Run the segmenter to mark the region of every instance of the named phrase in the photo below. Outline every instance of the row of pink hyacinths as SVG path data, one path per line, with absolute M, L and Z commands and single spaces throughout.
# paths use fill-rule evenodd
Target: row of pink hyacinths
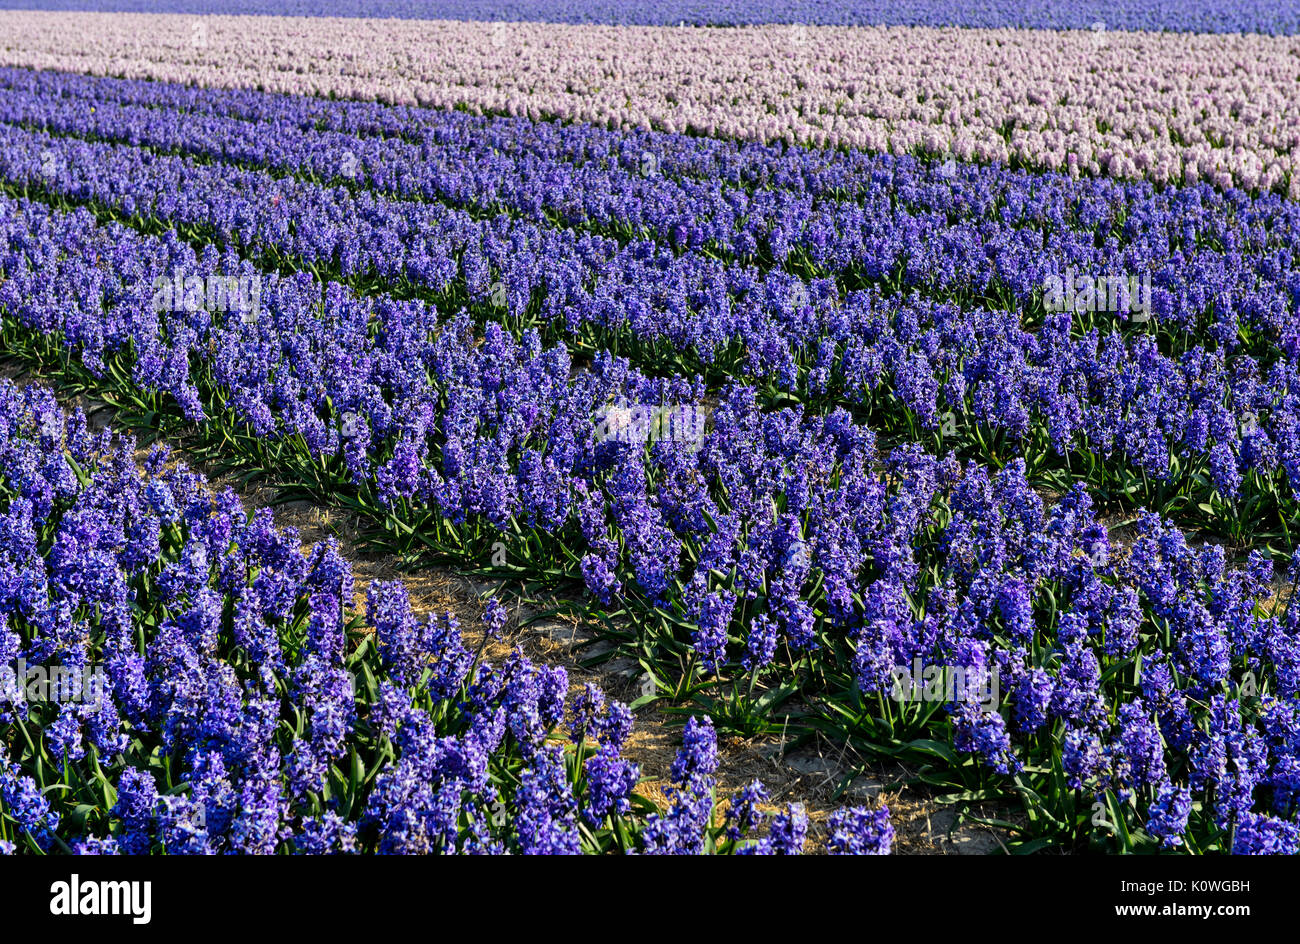
M 581 120 L 614 127 L 645 127 L 754 139 L 945 155 L 965 160 L 1014 162 L 1070 172 L 1281 191 L 1300 198 L 1300 174 L 1295 173 L 1300 135 L 1300 38 L 1122 32 L 772 26 L 731 29 L 585 26 L 434 21 L 0 12 L 0 62 L 11 65 L 367 99 Z

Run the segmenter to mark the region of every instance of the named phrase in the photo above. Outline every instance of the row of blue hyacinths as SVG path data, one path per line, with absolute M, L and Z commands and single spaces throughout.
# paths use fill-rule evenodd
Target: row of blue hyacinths
M 1292 309 L 1294 205 L 1201 188 L 1166 190 L 968 167 L 949 173 L 905 159 L 784 151 L 639 134 L 622 149 L 608 131 L 430 114 L 398 135 L 385 108 L 12 73 L 0 106 L 1 338 L 4 348 L 121 407 L 145 426 L 170 425 L 198 438 L 197 456 L 229 463 L 359 511 L 391 547 L 485 568 L 503 547 L 502 573 L 586 586 L 590 616 L 656 675 L 662 692 L 738 732 L 828 732 L 870 753 L 912 761 L 923 781 L 966 799 L 1020 804 L 1016 848 L 1295 850 L 1300 619 L 1274 581 L 1273 561 L 1289 559 L 1300 346 Z M 1047 311 L 1038 288 L 1045 246 L 1081 269 L 1127 253 L 1154 272 L 1146 322 L 1111 313 Z M 706 413 L 698 439 L 603 437 L 598 420 L 615 403 Z M 1260 545 L 1240 567 L 1140 506 L 1156 496 L 1167 514 L 1224 528 Z M 897 698 L 898 666 L 940 667 L 999 697 L 982 703 L 944 690 Z M 233 278 L 259 287 L 251 310 L 192 303 L 158 287 Z M 651 194 L 699 193 L 700 231 L 682 228 Z M 1098 495 L 1134 513 L 1125 542 L 1114 541 L 1095 504 Z M 462 126 L 501 141 L 499 162 L 480 155 L 449 130 Z M 412 137 L 431 154 L 480 166 L 468 176 L 401 149 Z M 334 147 L 338 171 L 309 163 Z M 604 205 L 592 176 L 610 178 Z
M 671 774 L 670 805 L 661 811 L 633 792 L 641 773 L 621 752 L 634 726 L 630 710 L 589 686 L 571 692 L 565 671 L 536 665 L 517 652 L 495 665 L 469 649 L 451 613 L 415 619 L 401 582 L 370 584 L 364 617 L 351 611 L 355 578 L 332 541 L 302 551 L 296 532 L 274 528 L 268 509 L 246 513 L 232 492 L 216 493 L 158 446 L 140 469 L 132 441 L 89 433 L 82 413 L 64 413 L 48 390 L 0 384 L 0 664 L 41 668 L 5 675 L 0 691 L 0 850 L 91 854 L 332 853 L 492 853 L 559 854 L 589 852 L 795 854 L 804 846 L 808 816 L 797 806 L 766 816 L 766 792 L 757 781 L 715 809 L 716 736 L 711 723 L 691 721 Z M 884 810 L 843 809 L 830 820 L 829 850 L 838 853 L 888 853 L 893 830 Z M 485 633 L 500 635 L 506 612 L 492 599 L 484 615 Z

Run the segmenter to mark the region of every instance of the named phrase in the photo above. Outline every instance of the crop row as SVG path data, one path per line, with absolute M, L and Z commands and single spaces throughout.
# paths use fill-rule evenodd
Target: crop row
M 747 139 L 935 154 L 1097 175 L 1296 193 L 1300 105 L 1293 92 L 1297 68 L 1288 37 L 1071 31 L 969 30 L 910 28 L 767 27 L 708 30 L 381 20 L 272 18 L 196 20 L 189 16 L 86 15 L 15 12 L 0 21 L 4 64 L 333 97 L 369 99 L 535 117 L 545 115 L 620 128 L 650 128 Z
M 312 0 L 120 0 L 2 0 L 0 8 L 196 14 L 356 17 L 503 22 L 534 21 L 549 23 L 679 26 L 729 26 L 758 24 L 875 26 L 892 25 L 980 28 L 1156 30 L 1204 32 L 1253 32 L 1288 35 L 1300 32 L 1300 18 L 1287 0 L 1186 0 L 1175 5 L 1154 0 L 982 0 L 908 0 L 762 0 L 568 0 L 560 3 L 525 0 L 355 0 L 343 3 Z
M 812 211 L 843 213 L 845 200 L 887 217 L 900 205 L 914 212 L 944 211 L 951 222 L 982 219 L 1013 227 L 1073 230 L 1121 240 L 1116 249 L 1160 233 L 1175 247 L 1191 233 L 1191 246 L 1225 246 L 1231 238 L 1240 249 L 1265 247 L 1295 227 L 1293 204 L 1273 197 L 1249 200 L 1205 186 L 1160 190 L 1148 184 L 1009 170 L 995 165 L 930 166 L 911 159 L 861 151 L 805 149 L 654 132 L 615 132 L 589 125 L 477 116 L 461 112 L 217 89 L 20 69 L 0 69 L 0 87 L 14 92 L 6 102 L 7 119 L 95 133 L 109 138 L 292 168 L 321 179 L 348 179 L 390 192 L 454 198 L 468 205 L 547 209 L 572 224 L 613 225 L 696 249 L 708 243 L 741 258 L 754 253 L 736 242 L 741 226 L 760 247 L 783 243 L 806 250 L 797 238 Z M 543 175 L 560 197 L 542 190 L 535 179 Z
M 1071 312 L 1047 314 L 1038 330 L 1025 330 L 1017 312 L 962 307 L 874 287 L 845 293 L 827 278 L 806 282 L 784 272 L 727 264 L 698 253 L 676 254 L 648 241 L 615 239 L 518 220 L 507 213 L 481 219 L 444 204 L 394 200 L 371 192 L 128 147 L 0 125 L 0 174 L 14 190 L 34 189 L 58 199 L 84 200 L 145 226 L 178 226 L 197 240 L 214 239 L 288 271 L 302 267 L 363 287 L 430 299 L 446 310 L 469 304 L 487 318 L 506 318 L 519 330 L 533 324 L 580 350 L 626 350 L 644 367 L 745 377 L 822 408 L 843 399 L 888 432 L 928 438 L 988 462 L 1026 454 L 1035 477 L 1080 474 L 1126 504 L 1148 503 L 1241 541 L 1286 537 L 1300 464 L 1296 330 L 1287 297 L 1289 249 L 1275 248 L 1258 258 L 1256 275 L 1233 280 L 1229 263 L 1245 268 L 1239 255 L 1206 250 L 1197 269 L 1180 275 L 1209 284 L 1182 285 L 1181 307 L 1168 309 L 1169 291 L 1151 292 L 1150 318 L 1172 322 L 1161 337 L 1119 326 L 1106 314 L 1084 333 Z M 1191 340 L 1203 305 L 1212 313 L 1211 347 Z M 917 232 L 908 241 L 918 247 L 928 242 Z M 1176 273 L 1177 252 L 1162 272 Z M 1180 349 L 1165 351 L 1171 332 Z M 1218 267 L 1218 291 L 1208 271 Z
M 393 196 L 444 200 L 485 214 L 505 210 L 536 222 L 576 226 L 623 239 L 646 237 L 688 252 L 703 250 L 744 262 L 797 265 L 815 275 L 850 277 L 890 271 L 899 265 L 896 233 L 919 229 L 951 250 L 946 268 L 926 244 L 905 246 L 910 260 L 905 283 L 974 299 L 1001 292 L 1028 306 L 1050 267 L 1151 273 L 1176 306 L 1191 281 L 1175 272 L 1173 263 L 1203 273 L 1227 265 L 1229 281 L 1246 284 L 1289 263 L 1271 253 L 1292 243 L 1297 226 L 1295 204 L 1273 197 L 1249 200 L 1204 187 L 1167 189 L 956 164 L 937 166 L 885 155 L 699 144 L 700 139 L 651 132 L 636 139 L 585 126 L 357 104 L 347 105 L 256 93 L 233 93 L 20 70 L 2 70 L 0 112 L 6 122 L 293 172 L 323 182 L 360 184 Z M 1183 323 L 1196 314 L 1177 310 L 1165 314 Z
M 1281 340 L 1294 330 L 1284 306 L 1295 292 L 1296 276 L 1290 250 L 1299 224 L 1294 204 L 1277 199 L 1230 199 L 1206 187 L 1153 192 L 1150 187 L 1074 181 L 1052 174 L 1031 175 L 958 165 L 936 170 L 905 159 L 859 157 L 833 169 L 797 150 L 766 165 L 762 175 L 777 184 L 748 190 L 709 180 L 660 176 L 659 154 L 676 166 L 681 137 L 654 134 L 630 171 L 623 155 L 587 158 L 590 128 L 527 122 L 481 122 L 454 113 L 429 126 L 421 144 L 319 130 L 311 126 L 317 108 L 300 109 L 295 99 L 242 95 L 260 116 L 253 120 L 117 102 L 118 95 L 175 100 L 172 87 L 12 72 L 4 76 L 20 88 L 0 98 L 0 118 L 8 122 L 295 174 L 320 183 L 364 185 L 386 195 L 448 202 L 488 219 L 504 214 L 616 237 L 622 245 L 644 239 L 679 249 L 697 269 L 717 265 L 711 256 L 755 264 L 760 272 L 778 263 L 815 278 L 834 277 L 839 295 L 862 283 L 914 290 L 970 306 L 994 300 L 1041 319 L 1045 282 L 1067 271 L 1151 277 L 1148 315 L 1186 340 L 1209 317 L 1208 334 L 1225 347 L 1235 347 L 1240 309 L 1249 328 Z M 847 197 L 812 199 L 803 185 L 811 179 L 814 193 L 830 183 Z M 51 101 L 51 85 L 65 93 L 71 84 L 77 93 L 67 102 Z M 44 173 L 59 170 L 58 156 L 51 154 Z
M 186 244 L 23 202 L 4 201 L 4 345 L 156 421 L 174 410 L 163 390 L 174 390 L 215 454 L 318 489 L 359 508 L 398 539 L 485 565 L 497 544 L 505 550 L 504 572 L 582 578 L 614 632 L 631 621 L 625 645 L 680 695 L 697 699 L 719 721 L 749 730 L 778 723 L 836 731 L 879 753 L 923 760 L 923 778 L 985 798 L 1015 794 L 1025 802 L 1034 844 L 1188 845 L 1197 850 L 1296 847 L 1291 776 L 1299 739 L 1300 615 L 1274 601 L 1270 565 L 1255 555 L 1246 569 L 1228 569 L 1221 548 L 1192 548 L 1178 531 L 1151 515 L 1139 520 L 1131 547 L 1114 545 L 1081 487 L 1047 507 L 1015 463 L 1000 472 L 929 457 L 915 446 L 877 452 L 872 433 L 839 411 L 825 416 L 760 408 L 754 391 L 737 385 L 710 403 L 688 384 L 644 379 L 606 355 L 576 374 L 563 348 L 544 349 L 531 334 L 521 344 L 492 324 L 480 342 L 464 319 L 433 324 L 410 303 L 352 296 L 302 273 L 263 281 L 261 316 L 156 305 L 155 278 L 247 272 L 237 257 L 208 247 L 198 258 Z M 608 398 L 712 412 L 697 440 L 627 430 L 605 407 Z M 898 667 L 922 666 L 923 686 L 899 691 Z M 956 675 L 968 688 L 944 691 Z
M 586 851 L 798 853 L 808 822 L 797 806 L 775 814 L 769 837 L 752 833 L 764 819 L 765 791 L 755 782 L 713 816 L 716 737 L 710 723 L 688 723 L 666 811 L 633 794 L 641 773 L 621 752 L 633 726 L 631 713 L 590 686 L 571 693 L 564 670 L 535 666 L 518 653 L 496 665 L 469 650 L 451 613 L 416 620 L 400 582 L 371 584 L 365 618 L 351 612 L 354 584 L 351 568 L 330 542 L 301 553 L 296 532 L 276 530 L 266 508 L 247 514 L 231 493 L 216 494 L 183 466 L 169 470 L 166 450 L 152 452 L 143 471 L 132 459 L 132 444 L 90 434 L 81 413 L 65 414 L 47 390 L 16 388 L 0 382 L 0 753 L 0 850 L 113 854 L 433 852 L 555 854 Z M 828 845 L 832 852 L 888 852 L 891 834 L 887 811 L 844 810 L 833 815 Z M 506 612 L 490 600 L 484 632 L 500 633 Z

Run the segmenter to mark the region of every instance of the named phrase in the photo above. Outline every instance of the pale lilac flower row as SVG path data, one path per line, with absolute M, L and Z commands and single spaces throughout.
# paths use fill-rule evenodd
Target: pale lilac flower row
M 294 15 L 545 22 L 620 25 L 712 25 L 727 26 L 761 24 L 890 25 L 960 26 L 988 28 L 1089 29 L 1100 23 L 1111 29 L 1231 33 L 1300 34 L 1300 11 L 1293 0 L 0 0 L 0 8 L 98 11 Z
M 729 29 L 618 27 L 430 21 L 13 12 L 0 14 L 0 60 L 2 64 L 409 103 L 581 120 L 607 125 L 943 155 L 1087 173 L 1278 190 L 1300 198 L 1300 174 L 1295 174 L 1300 122 L 1300 41 L 1288 37 L 1063 31 L 775 26 Z

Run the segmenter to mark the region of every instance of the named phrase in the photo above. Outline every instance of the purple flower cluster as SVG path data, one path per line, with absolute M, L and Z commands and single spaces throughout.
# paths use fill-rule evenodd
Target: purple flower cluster
M 3 174 L 16 181 L 186 227 L 277 264 L 318 267 L 347 280 L 380 277 L 390 289 L 529 323 L 577 343 L 621 341 L 644 357 L 666 342 L 691 367 L 710 367 L 820 401 L 842 395 L 891 431 L 944 434 L 999 462 L 977 430 L 987 426 L 1033 459 L 1032 473 L 1061 476 L 1078 455 L 1090 461 L 1091 484 L 1120 491 L 1136 472 L 1166 485 L 1190 520 L 1220 519 L 1264 498 L 1264 514 L 1286 516 L 1300 481 L 1300 335 L 1292 301 L 1300 281 L 1288 248 L 1300 226 L 1294 205 L 1271 196 L 1252 200 L 1206 187 L 1174 189 L 963 167 L 952 177 L 912 160 L 712 144 L 667 135 L 619 136 L 591 129 L 451 114 L 417 124 L 418 144 L 393 136 L 403 110 L 356 104 L 338 108 L 333 130 L 319 130 L 321 106 L 291 99 L 9 71 L 0 114 L 11 120 L 301 173 L 324 182 L 6 127 Z M 1097 318 L 1050 310 L 1028 328 L 1021 312 L 1037 310 L 1047 276 L 1065 271 L 1141 273 L 1152 282 L 1146 318 L 1158 331 L 1134 330 L 1133 313 Z M 391 474 L 411 473 L 409 449 Z
M 594 598 L 635 615 L 644 646 L 712 683 L 766 695 L 794 682 L 822 720 L 898 743 L 927 743 L 957 770 L 973 756 L 982 776 L 1059 781 L 1050 816 L 1071 823 L 1093 801 L 1165 847 L 1269 852 L 1294 848 L 1300 791 L 1300 611 L 1277 605 L 1271 564 L 1258 552 L 1241 568 L 1152 513 L 1139 516 L 1125 545 L 1113 539 L 1079 482 L 1046 503 L 1020 450 L 1039 440 L 1065 458 L 1074 447 L 1177 482 L 1209 474 L 1223 496 L 1271 474 L 1300 475 L 1299 346 L 1293 313 L 1293 206 L 1202 189 L 1150 192 L 1121 212 L 1116 188 L 1008 174 L 995 201 L 955 192 L 918 165 L 818 156 L 825 186 L 796 213 L 799 159 L 680 144 L 679 193 L 691 192 L 690 155 L 754 169 L 711 191 L 741 207 L 713 240 L 663 239 L 673 211 L 629 211 L 648 239 L 579 213 L 561 229 L 525 186 L 491 192 L 520 168 L 554 165 L 560 192 L 586 164 L 554 127 L 448 118 L 417 146 L 439 154 L 438 128 L 491 131 L 507 156 L 470 183 L 491 196 L 452 195 L 377 160 L 363 166 L 377 190 L 276 174 L 330 133 L 378 141 L 390 119 L 379 107 L 341 107 L 336 130 L 289 117 L 282 150 L 237 123 L 266 128 L 283 101 L 155 90 L 196 109 L 232 150 L 211 150 L 140 88 L 119 85 L 100 129 L 93 92 L 76 91 L 44 111 L 20 90 L 0 95 L 11 119 L 62 125 L 85 140 L 0 123 L 0 175 L 49 199 L 88 200 L 130 218 L 130 227 L 27 199 L 0 198 L 0 338 L 6 347 L 162 416 L 178 413 L 242 460 L 348 500 L 412 542 L 482 564 L 499 538 L 517 568 L 584 581 Z M 416 619 L 398 585 L 371 585 L 364 653 L 345 630 L 351 578 L 330 548 L 306 562 L 265 513 L 246 519 L 183 472 L 141 478 L 125 460 L 85 443 L 58 450 L 60 413 L 14 400 L 25 424 L 0 449 L 10 500 L 0 535 L 13 562 L 0 588 L 0 648 L 33 659 L 105 652 L 118 715 L 69 710 L 41 720 L 44 749 L 70 767 L 122 752 L 123 725 L 146 730 L 175 768 L 164 783 L 143 763 L 118 794 L 119 843 L 271 852 L 300 834 L 312 850 L 571 852 L 629 811 L 638 771 L 621 755 L 631 717 L 589 690 L 566 702 L 563 675 L 517 658 L 500 667 L 476 666 L 450 616 Z M 689 723 L 668 809 L 644 821 L 641 849 L 659 853 L 799 851 L 809 824 L 799 807 L 762 818 L 757 787 L 735 798 L 722 825 L 714 823 L 716 736 L 709 722 Z M 1084 262 L 1131 251 L 1159 266 L 1153 310 L 1164 334 L 1049 312 L 1033 330 L 1021 324 L 1045 246 Z M 886 449 L 841 399 L 904 430 L 942 429 L 949 408 L 981 438 L 1011 437 L 995 466 L 932 455 L 918 441 Z M 599 419 L 620 402 L 709 414 L 695 438 L 607 438 Z M 156 282 L 258 279 L 256 311 L 157 302 Z M 886 817 L 858 810 L 833 820 L 832 851 L 883 852 L 891 841 Z M 334 806 L 341 759 L 355 745 L 390 759 L 365 795 Z M 58 823 L 16 772 L 3 781 L 4 796 L 38 846 Z M 740 347 L 738 381 L 720 389 L 659 369 L 681 351 L 721 366 Z M 607 154 L 613 201 L 672 193 L 669 183 L 640 185 L 625 151 Z M 899 666 L 937 668 L 966 687 L 892 698 Z M 92 140 L 128 116 L 158 150 Z M 364 657 L 379 682 L 354 699 L 343 673 Z M 743 234 L 749 206 L 765 246 L 710 255 Z M 944 297 L 955 286 L 994 296 L 1005 289 L 1011 310 Z M 159 614 L 137 645 L 134 609 L 142 595 Z M 646 374 L 600 346 L 627 339 Z M 566 719 L 577 746 L 570 755 L 549 737 Z M 844 224 L 858 198 L 883 213 Z M 508 615 L 493 604 L 483 618 L 499 634 Z M 1171 327 L 1190 335 L 1171 353 Z M 763 818 L 766 836 L 740 840 Z
M 628 709 L 593 690 L 570 700 L 566 673 L 513 656 L 500 665 L 478 663 L 465 652 L 451 615 L 416 621 L 401 583 L 373 583 L 367 593 L 366 627 L 349 620 L 354 577 L 332 541 L 301 554 L 296 532 L 276 530 L 266 509 L 248 515 L 230 491 L 218 494 L 181 465 L 164 472 L 169 456 L 159 447 L 141 470 L 133 461 L 134 443 L 90 432 L 81 413 L 65 413 L 47 390 L 18 390 L 6 380 L 0 390 L 0 667 L 11 675 L 15 666 L 98 667 L 105 683 L 89 698 L 56 689 L 30 697 L 30 680 L 0 690 L 0 849 L 115 854 L 505 852 L 545 854 L 605 851 L 635 839 L 649 823 L 629 802 L 641 773 L 621 752 L 633 725 Z M 716 758 L 690 727 L 683 757 L 697 780 L 710 774 Z M 569 711 L 583 715 L 582 747 L 554 737 Z M 699 815 L 712 816 L 709 790 Z
M 1177 770 L 1169 751 L 1207 757 L 1185 785 L 1219 798 L 1213 822 L 1224 830 L 1261 795 L 1273 796 L 1271 815 L 1293 815 L 1287 770 L 1297 743 L 1284 735 L 1265 743 L 1255 714 L 1232 711 L 1212 693 L 1235 688 L 1243 672 L 1266 673 L 1275 720 L 1294 710 L 1299 678 L 1293 624 L 1256 611 L 1266 596 L 1268 565 L 1258 560 L 1245 572 L 1228 570 L 1221 551 L 1194 551 L 1179 533 L 1154 517 L 1144 519 L 1130 555 L 1110 555 L 1086 494 L 1078 487 L 1049 509 L 1030 487 L 1021 461 L 997 473 L 931 457 L 915 446 L 878 455 L 872 434 L 840 411 L 821 417 L 793 409 L 765 413 L 751 388 L 724 391 L 700 448 L 664 441 L 644 452 L 597 441 L 591 426 L 594 407 L 624 395 L 700 398 L 689 383 L 649 381 L 609 357 L 571 379 L 566 355 L 491 327 L 478 345 L 459 321 L 442 326 L 432 344 L 420 326 L 421 306 L 357 300 L 297 275 L 267 292 L 273 315 L 252 326 L 199 311 L 145 317 L 141 296 L 105 283 L 96 277 L 36 278 L 37 269 L 14 269 L 3 291 L 23 315 L 24 329 L 132 340 L 137 359 L 87 361 L 128 380 L 124 390 L 155 386 L 148 362 L 188 364 L 194 355 L 222 389 L 241 391 L 224 405 L 246 424 L 251 396 L 270 397 L 263 435 L 301 437 L 304 463 L 350 461 L 353 488 L 375 480 L 385 507 L 505 528 L 511 521 L 557 537 L 573 521 L 572 545 L 541 566 L 582 559 L 584 574 L 611 573 L 625 598 L 676 602 L 700 627 L 706 665 L 725 672 L 745 653 L 750 673 L 778 672 L 777 648 L 814 654 L 869 693 L 888 691 L 891 669 L 918 660 L 961 668 L 970 679 L 1002 678 L 1012 709 L 1006 714 L 954 703 L 950 717 L 952 742 L 1001 772 L 1018 770 L 1041 749 L 1057 756 L 1078 788 L 1132 794 L 1164 791 Z M 43 216 L 34 205 L 10 205 L 27 217 L 12 246 L 73 245 L 106 258 L 157 259 L 167 244 L 99 228 L 85 214 Z M 421 653 L 445 650 L 449 625 L 418 625 L 400 608 L 376 607 L 376 620 L 391 628 L 379 653 L 404 683 L 424 676 Z M 349 454 L 342 418 L 322 414 L 355 403 L 354 423 L 381 435 Z M 1223 774 L 1212 760 L 1238 741 L 1260 752 L 1253 766 Z M 1107 669 L 1139 659 L 1147 666 L 1141 691 L 1101 681 Z M 694 822 L 703 801 L 687 776 L 676 815 Z M 511 731 L 536 732 L 547 714 L 538 707 L 512 714 Z M 389 446 L 394 438 L 418 454 L 413 476 L 391 474 L 400 453 Z M 743 638 L 740 604 L 766 618 L 752 624 L 769 642 Z M 236 386 L 227 372 L 260 370 L 266 378 Z M 164 586 L 186 587 L 192 568 L 167 573 Z M 107 294 L 60 294 L 58 288 L 88 284 Z M 276 653 L 271 641 L 250 634 L 251 651 Z M 56 264 L 74 272 L 77 256 L 59 252 Z M 173 516 L 176 502 L 163 494 L 152 501 Z M 1118 695 L 1126 707 L 1113 719 L 1105 709 Z M 175 378 L 197 391 L 200 384 L 182 370 Z M 173 242 L 170 248 L 192 266 L 199 263 Z M 219 268 L 221 255 L 209 252 L 204 264 Z M 460 675 L 429 684 L 454 688 Z M 608 762 L 600 777 L 620 781 Z M 319 317 L 322 290 L 331 319 Z M 282 612 L 292 598 L 275 591 Z
M 1300 164 L 1293 145 L 1300 122 L 1300 101 L 1289 91 L 1294 74 L 1289 37 L 1132 32 L 1106 28 L 1106 17 L 1080 29 L 1055 31 L 872 27 L 768 26 L 715 29 L 438 21 L 314 19 L 267 15 L 252 29 L 230 29 L 189 16 L 59 14 L 21 10 L 0 20 L 5 63 L 18 66 L 345 99 L 370 99 L 451 110 L 550 118 L 630 130 L 652 128 L 699 135 L 998 162 L 1082 175 L 1274 191 L 1300 198 Z
M 860 810 L 847 810 L 834 812 L 829 820 L 830 838 L 827 844 L 829 853 L 837 855 L 886 855 L 890 852 L 894 836 L 894 832 L 887 807 L 882 807 L 874 811 Z

